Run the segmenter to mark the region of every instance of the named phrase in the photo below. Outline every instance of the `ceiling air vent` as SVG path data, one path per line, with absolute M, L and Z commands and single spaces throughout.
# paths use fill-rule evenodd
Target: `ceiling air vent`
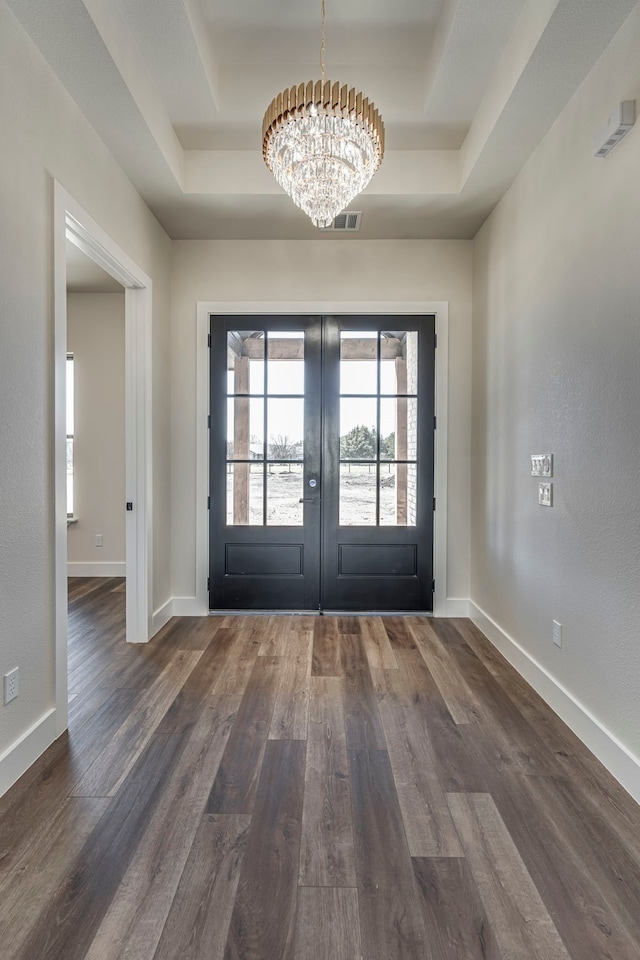
M 354 211 L 346 211 L 337 216 L 329 227 L 323 228 L 330 231 L 349 232 L 358 231 L 360 228 L 362 213 Z

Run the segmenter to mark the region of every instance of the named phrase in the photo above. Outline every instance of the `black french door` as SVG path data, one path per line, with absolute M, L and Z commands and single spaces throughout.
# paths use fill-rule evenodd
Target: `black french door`
M 435 318 L 431 316 L 236 316 L 211 317 L 210 464 L 210 609 L 389 611 L 428 611 L 432 609 L 434 376 Z

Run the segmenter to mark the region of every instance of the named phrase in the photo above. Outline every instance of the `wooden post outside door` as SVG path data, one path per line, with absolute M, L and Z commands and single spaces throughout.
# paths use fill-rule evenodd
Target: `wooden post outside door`
M 247 394 L 249 390 L 249 357 L 242 356 L 234 358 L 234 392 L 236 396 L 234 400 L 234 458 L 245 459 L 250 459 L 250 431 L 249 398 L 237 396 L 238 393 Z M 249 489 L 250 463 L 234 463 L 233 492 L 233 523 L 245 525 L 249 523 Z

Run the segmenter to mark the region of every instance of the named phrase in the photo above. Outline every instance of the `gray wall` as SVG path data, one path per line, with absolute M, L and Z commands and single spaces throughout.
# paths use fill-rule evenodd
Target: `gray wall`
M 635 10 L 476 238 L 474 286 L 471 598 L 628 749 L 640 754 L 640 269 L 640 123 L 605 160 L 592 157 L 591 136 L 621 99 L 640 99 L 640 10 Z M 537 506 L 537 480 L 530 476 L 530 453 L 555 454 L 554 507 Z M 564 624 L 564 646 L 560 651 L 552 642 L 552 619 Z

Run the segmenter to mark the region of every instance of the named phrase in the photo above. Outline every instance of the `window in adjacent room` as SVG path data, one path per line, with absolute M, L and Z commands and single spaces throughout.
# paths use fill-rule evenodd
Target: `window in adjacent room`
M 67 516 L 72 518 L 74 510 L 74 387 L 74 357 L 73 353 L 68 353 L 66 360 L 66 453 L 67 475 Z

